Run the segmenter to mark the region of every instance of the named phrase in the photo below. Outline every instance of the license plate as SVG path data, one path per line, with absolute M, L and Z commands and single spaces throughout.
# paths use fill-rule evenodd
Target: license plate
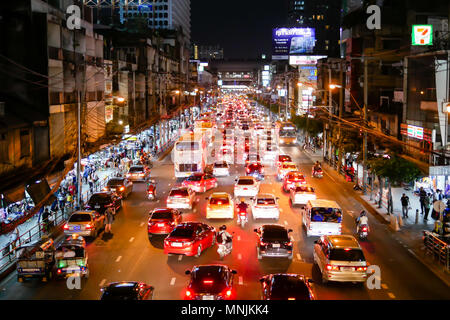
M 158 223 L 157 226 L 160 227 L 164 227 L 164 223 Z
M 206 295 L 202 297 L 202 300 L 214 300 L 214 296 L 210 295 Z
M 280 244 L 272 244 L 272 247 L 275 248 L 279 248 L 280 246 Z
M 81 227 L 79 226 L 73 226 L 73 230 L 76 231 L 82 230 L 81 229 Z
M 100 205 L 96 205 L 95 208 L 96 209 L 100 209 Z
M 171 244 L 171 246 L 176 247 L 182 247 L 182 243 L 179 243 L 175 242 Z
M 40 272 L 40 270 L 38 267 L 37 269 L 33 268 L 30 268 L 26 269 L 22 269 L 23 272 Z
M 248 188 L 243 188 L 243 190 L 248 190 Z
M 341 267 L 342 271 L 354 271 L 354 267 Z
M 115 188 L 111 188 L 111 191 L 114 192 L 117 190 Z

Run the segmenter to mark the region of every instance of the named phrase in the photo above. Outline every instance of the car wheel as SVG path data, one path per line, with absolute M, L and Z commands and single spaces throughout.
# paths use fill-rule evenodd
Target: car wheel
M 262 257 L 260 253 L 260 249 L 258 247 L 257 249 L 257 259 L 260 260 L 262 259 Z
M 216 243 L 216 236 L 213 236 L 213 238 L 211 246 L 214 246 Z
M 321 278 L 322 284 L 327 284 L 328 282 L 328 278 L 327 280 L 323 272 L 321 272 L 321 276 L 323 276 Z
M 197 254 L 194 256 L 197 258 L 199 258 L 201 254 L 202 250 L 201 246 L 200 244 L 197 248 Z

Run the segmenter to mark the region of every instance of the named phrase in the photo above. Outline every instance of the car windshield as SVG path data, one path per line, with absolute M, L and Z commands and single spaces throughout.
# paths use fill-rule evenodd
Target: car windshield
M 171 232 L 170 237 L 191 238 L 192 237 L 194 232 L 194 228 L 189 226 L 184 226 L 182 227 L 177 227 Z
M 289 240 L 287 230 L 283 228 L 264 228 L 263 231 L 263 237 L 264 241 L 285 241 Z
M 314 192 L 314 188 L 307 186 L 297 186 L 295 190 L 295 192 L 308 192 L 312 193 Z
M 341 210 L 337 208 L 332 208 L 321 207 L 317 208 L 312 208 L 311 213 L 311 221 L 314 222 L 331 222 L 340 223 L 342 219 L 342 214 Z
M 75 214 L 70 217 L 69 222 L 69 223 L 78 222 L 91 222 L 91 215 L 89 214 L 83 214 L 79 213 L 81 214 Z
M 187 189 L 178 189 L 176 190 L 171 190 L 170 194 L 168 195 L 171 197 L 188 197 L 189 194 L 188 193 Z
M 310 300 L 310 296 L 309 291 L 307 287 L 304 282 L 300 278 L 291 276 L 274 276 L 271 283 L 272 284 L 271 289 L 271 294 L 272 298 L 294 298 L 297 300 Z
M 252 164 L 248 166 L 249 170 L 259 170 L 263 167 L 260 165 L 256 164 Z
M 156 211 L 152 213 L 151 219 L 172 219 L 172 212 L 167 210 L 168 211 Z
M 111 198 L 109 194 L 101 193 L 97 193 L 99 194 L 93 194 L 90 199 L 89 202 L 90 203 L 109 203 L 111 200 Z
M 238 184 L 239 185 L 252 185 L 254 184 L 254 180 L 250 179 L 239 179 Z
M 201 181 L 202 177 L 203 176 L 195 175 L 193 176 L 191 176 L 186 179 L 186 181 Z
M 290 172 L 289 174 L 288 172 L 287 179 L 290 180 L 304 180 L 304 176 L 302 174 L 298 173 L 294 173 Z
M 114 186 L 123 185 L 124 183 L 124 179 L 111 179 L 109 180 L 107 185 L 110 186 Z
M 207 266 L 196 268 L 193 272 L 191 278 L 191 286 L 193 290 L 197 293 L 207 293 L 216 294 L 221 292 L 225 290 L 227 284 L 226 279 L 227 278 L 225 268 L 218 266 Z
M 215 163 L 214 166 L 216 168 L 228 168 L 228 167 L 227 163 L 223 162 L 225 163 Z
M 218 198 L 214 197 L 210 199 L 210 204 L 215 205 L 228 205 L 230 203 L 228 197 L 222 197 Z
M 144 168 L 142 167 L 130 167 L 129 172 L 133 173 L 134 172 L 143 172 L 144 170 Z
M 362 250 L 358 249 L 346 248 L 345 249 L 339 248 L 335 248 L 330 251 L 330 253 L 329 260 L 344 261 L 349 261 L 360 262 L 365 261 L 365 258 L 363 253 Z
M 290 161 L 288 162 L 292 161 L 291 157 L 289 156 L 280 156 L 279 159 L 279 161 L 283 162 Z
M 271 198 L 258 198 L 257 200 L 257 204 L 260 205 L 274 205 L 275 203 L 275 199 Z
M 176 145 L 176 150 L 179 151 L 196 151 L 200 149 L 199 144 L 198 142 L 193 142 L 186 141 L 182 142 L 178 142 Z

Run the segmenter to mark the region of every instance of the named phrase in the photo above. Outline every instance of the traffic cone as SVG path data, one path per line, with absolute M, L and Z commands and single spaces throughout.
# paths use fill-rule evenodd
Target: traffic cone
M 400 230 L 397 218 L 395 215 L 391 215 L 391 227 L 394 231 L 398 231 Z
M 404 225 L 402 216 L 399 216 L 398 219 L 398 223 L 401 228 L 403 225 Z

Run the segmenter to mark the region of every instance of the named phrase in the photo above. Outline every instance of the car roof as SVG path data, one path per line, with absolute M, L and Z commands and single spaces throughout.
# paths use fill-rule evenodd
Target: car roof
M 288 231 L 287 230 L 284 226 L 280 225 L 272 224 L 266 224 L 268 225 L 263 225 L 261 226 L 263 230 L 284 230 Z
M 255 178 L 251 176 L 240 176 L 239 175 L 238 180 L 243 179 L 248 179 L 255 180 Z
M 194 270 L 198 268 L 200 269 L 203 268 L 208 268 L 215 269 L 224 268 L 225 270 L 229 270 L 229 267 L 227 265 L 219 264 L 210 264 L 206 265 L 197 265 L 193 266 L 192 270 Z
M 74 212 L 73 211 L 72 215 L 79 214 L 93 214 L 97 212 L 94 210 L 79 210 Z
M 359 244 L 355 237 L 351 235 L 329 235 L 330 236 L 326 236 L 334 248 L 352 248 L 361 249 L 360 245 Z
M 229 194 L 225 192 L 217 192 L 213 193 L 209 196 L 212 198 L 217 198 L 226 196 L 227 197 L 231 199 L 231 198 L 230 194 Z
M 297 163 L 292 162 L 283 162 L 283 166 L 290 165 L 298 166 L 295 164 Z
M 309 203 L 310 201 L 312 207 L 319 207 L 336 208 L 341 209 L 340 207 L 335 201 L 331 200 L 319 199 L 315 199 L 317 200 L 309 200 Z
M 157 208 L 153 209 L 150 213 L 161 212 L 173 212 L 174 210 L 174 209 L 166 207 L 162 207 L 164 208 Z
M 264 193 L 260 193 L 259 195 L 258 193 L 256 197 L 257 199 L 262 198 L 276 198 L 274 194 Z

